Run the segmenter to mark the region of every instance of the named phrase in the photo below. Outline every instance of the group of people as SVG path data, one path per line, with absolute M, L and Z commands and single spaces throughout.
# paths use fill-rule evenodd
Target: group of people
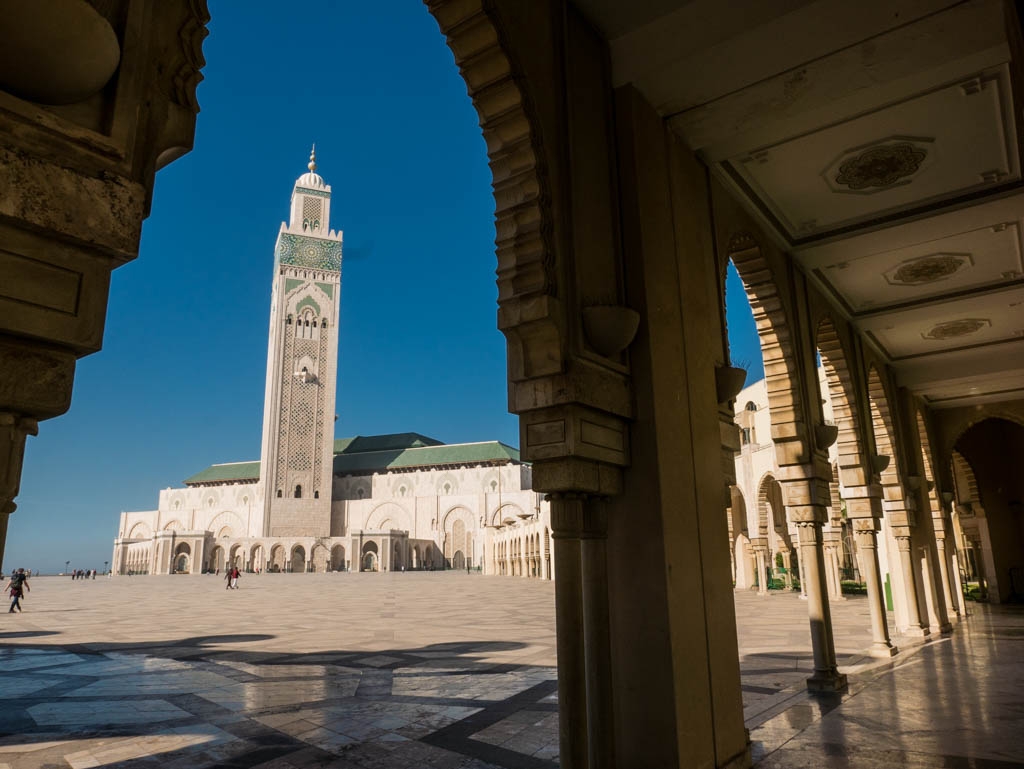
M 241 573 L 237 566 L 231 566 L 226 572 L 227 589 L 238 589 L 238 580 Z
M 97 572 L 94 568 L 90 570 L 74 570 L 71 575 L 72 580 L 79 579 L 87 579 L 91 577 L 94 581 L 95 580 Z
M 16 608 L 18 612 L 22 612 L 21 600 L 26 592 L 30 592 L 28 577 L 24 568 L 20 568 L 13 572 L 8 583 L 5 588 L 12 600 L 9 613 L 14 613 Z

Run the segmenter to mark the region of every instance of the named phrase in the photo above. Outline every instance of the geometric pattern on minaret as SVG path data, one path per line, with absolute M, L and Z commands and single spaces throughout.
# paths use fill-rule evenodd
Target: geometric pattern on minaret
M 250 525 L 250 532 L 264 536 L 330 536 L 335 402 L 337 367 L 342 232 L 329 229 L 331 189 L 317 173 L 315 146 L 306 173 L 299 177 L 293 188 L 289 221 L 281 225 L 275 248 L 261 458 L 262 517 Z

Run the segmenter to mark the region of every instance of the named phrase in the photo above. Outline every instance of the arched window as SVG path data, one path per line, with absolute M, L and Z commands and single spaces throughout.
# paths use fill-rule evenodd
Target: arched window
M 757 405 L 753 401 L 749 401 L 745 406 L 745 410 L 753 412 L 756 412 L 758 409 Z
M 301 498 L 302 494 L 302 489 L 301 485 L 296 484 L 294 492 L 294 497 L 297 498 Z
M 283 497 L 283 493 L 281 489 L 278 489 L 277 492 L 277 496 L 278 498 L 282 498 Z
M 316 490 L 314 492 L 314 498 L 317 499 L 319 498 L 319 492 L 320 491 Z

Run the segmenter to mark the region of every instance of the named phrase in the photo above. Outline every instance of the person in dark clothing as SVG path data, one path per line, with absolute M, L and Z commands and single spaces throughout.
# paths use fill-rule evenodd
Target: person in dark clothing
M 13 573 L 6 588 L 12 599 L 9 613 L 13 613 L 16 608 L 19 612 L 23 611 L 20 602 L 25 592 L 29 592 L 30 589 L 24 568 L 21 568 Z

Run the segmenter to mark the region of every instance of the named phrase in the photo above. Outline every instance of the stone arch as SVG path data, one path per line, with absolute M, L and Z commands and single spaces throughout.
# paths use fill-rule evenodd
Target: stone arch
M 328 570 L 330 563 L 330 552 L 326 545 L 317 542 L 312 548 L 310 557 L 310 561 L 313 571 L 317 571 L 324 572 Z
M 730 506 L 728 519 L 730 542 L 739 536 L 748 534 L 747 508 L 742 491 L 738 486 L 732 485 L 730 488 Z
M 490 517 L 490 525 L 495 526 L 500 526 L 507 522 L 514 522 L 525 516 L 525 513 L 520 506 L 514 503 L 505 503 L 495 508 Z
M 149 525 L 141 521 L 134 524 L 131 529 L 127 538 L 130 539 L 151 539 L 153 536 L 153 532 Z
M 943 518 L 944 514 L 939 496 L 940 490 L 937 484 L 934 459 L 926 423 L 923 415 L 919 409 L 915 414 L 915 418 L 921 452 L 923 475 L 930 509 L 934 518 Z
M 211 571 L 215 571 L 224 570 L 226 563 L 226 556 L 224 548 L 222 546 L 216 545 L 211 549 L 209 557 L 207 569 Z
M 873 363 L 868 370 L 868 394 L 877 455 L 889 457 L 887 466 L 881 469 L 875 468 L 875 472 L 880 478 L 883 486 L 900 486 L 900 476 L 898 470 L 898 462 L 895 452 L 895 435 L 890 406 L 890 400 L 884 383 L 876 367 Z
M 185 531 L 183 524 L 179 520 L 175 519 L 163 526 L 163 531 Z
M 803 401 L 800 384 L 801 378 L 796 347 L 792 334 L 792 326 L 787 317 L 784 300 L 779 291 L 776 278 L 761 246 L 753 236 L 744 231 L 733 235 L 728 242 L 726 254 L 736 268 L 751 306 L 760 342 L 764 365 L 767 396 L 770 413 L 772 439 L 775 444 L 778 465 L 785 466 L 809 461 L 809 446 L 803 414 Z
M 971 465 L 955 448 L 952 453 L 952 469 L 954 480 L 955 492 L 958 503 L 981 504 L 981 499 L 975 474 Z
M 408 531 L 412 530 L 410 514 L 403 508 L 394 502 L 383 502 L 372 510 L 366 521 L 366 529 L 370 531 L 378 531 L 385 530 L 385 526 L 389 529 Z
M 856 393 L 849 363 L 850 357 L 837 331 L 835 323 L 831 317 L 825 316 L 818 324 L 815 343 L 824 367 L 833 414 L 838 430 L 837 445 L 840 474 L 844 468 L 865 468 L 865 455 L 860 426 Z
M 264 567 L 265 552 L 262 544 L 257 543 L 250 548 L 249 555 L 249 559 L 250 569 L 254 571 L 258 569 L 262 570 Z
M 331 567 L 332 571 L 342 571 L 345 567 L 345 547 L 340 544 L 332 546 L 331 553 Z
M 302 573 L 306 571 L 307 556 L 305 547 L 300 544 L 295 544 L 292 548 L 290 554 L 290 570 L 295 573 Z
M 276 543 L 271 547 L 270 554 L 270 562 L 268 571 L 275 572 L 283 571 L 285 567 L 285 551 L 284 546 L 280 543 Z
M 530 334 L 521 334 L 518 325 L 503 325 L 508 351 L 508 378 L 514 380 L 562 372 L 565 345 L 556 315 L 557 303 L 539 301 L 543 296 L 558 296 L 557 267 L 550 239 L 554 229 L 548 204 L 553 197 L 531 102 L 507 53 L 501 30 L 489 15 L 482 0 L 454 3 L 447 0 L 427 0 L 427 6 L 446 38 L 477 113 L 488 150 L 496 208 L 495 212 L 498 300 L 501 314 L 520 318 L 520 304 L 531 302 Z
M 773 516 L 770 511 L 770 498 L 771 487 L 775 482 L 774 476 L 770 473 L 766 473 L 762 478 L 758 485 L 757 512 L 758 532 L 757 536 L 766 538 L 773 527 Z
M 224 536 L 240 536 L 247 530 L 240 517 L 232 511 L 222 511 L 213 518 L 205 528 L 208 531 L 216 532 L 216 538 L 221 538 Z M 228 534 L 221 534 L 226 528 Z

